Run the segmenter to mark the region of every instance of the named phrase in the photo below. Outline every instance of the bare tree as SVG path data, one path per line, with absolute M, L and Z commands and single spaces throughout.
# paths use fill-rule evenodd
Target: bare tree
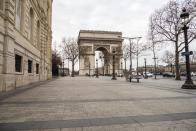
M 148 35 L 148 44 L 147 48 L 151 50 L 153 54 L 154 66 L 154 75 L 156 80 L 157 61 L 158 57 L 157 56 L 157 51 L 160 49 L 161 41 L 159 37 L 155 37 L 157 32 L 156 31 L 156 27 L 154 23 L 153 22 L 155 21 L 153 17 L 151 15 L 150 20 Z
M 196 0 L 185 0 L 182 5 L 184 6 L 182 7 L 186 7 L 184 8 L 189 9 L 189 13 L 191 14 L 191 18 L 190 19 L 194 18 L 196 15 Z
M 59 51 L 58 52 L 56 45 L 58 44 L 55 42 L 53 43 L 52 56 L 52 75 L 54 76 L 58 76 L 59 74 L 59 66 L 62 66 L 62 61 Z
M 71 61 L 72 65 L 72 71 L 71 76 L 74 77 L 74 68 L 76 63 L 78 62 L 79 50 L 78 44 L 76 39 L 74 38 L 63 38 L 62 43 L 62 51 L 66 59 L 69 59 L 67 60 Z
M 180 80 L 179 63 L 179 54 L 184 48 L 184 41 L 181 22 L 180 16 L 182 9 L 182 4 L 176 1 L 170 1 L 165 7 L 155 12 L 156 13 L 152 15 L 153 19 L 153 22 L 155 30 L 154 37 L 159 38 L 159 41 L 173 43 L 175 47 L 175 57 L 176 75 L 176 80 Z M 189 43 L 193 41 L 196 38 L 195 21 L 188 21 L 190 25 L 190 30 L 189 28 L 188 36 L 189 40 L 188 41 Z M 187 0 L 184 3 L 185 6 L 187 2 Z M 188 11 L 190 11 L 191 9 Z
M 176 63 L 175 62 L 175 54 L 167 50 L 166 50 L 163 55 L 161 59 L 162 61 L 163 62 L 169 65 L 172 64 Z
M 125 68 L 124 75 L 126 76 L 127 75 L 127 71 L 126 66 L 127 62 L 126 64 L 128 58 L 130 57 L 130 53 L 129 49 L 130 49 L 128 45 L 124 43 L 122 47 L 122 54 L 123 52 L 122 58 L 124 59 L 124 63 L 125 65 L 124 64 Z

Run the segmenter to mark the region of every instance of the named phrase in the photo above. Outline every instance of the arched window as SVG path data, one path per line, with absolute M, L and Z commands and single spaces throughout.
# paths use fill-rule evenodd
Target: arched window
M 37 33 L 36 31 L 37 38 L 36 36 L 37 42 L 37 48 L 40 49 L 40 23 L 41 22 L 37 21 Z
M 21 4 L 22 6 L 21 0 L 16 0 L 15 3 L 16 1 L 15 6 L 16 4 L 15 9 L 16 14 L 15 17 L 15 25 L 16 29 L 20 30 L 21 22 Z
M 29 24 L 28 22 L 29 28 L 29 33 L 28 37 L 32 42 L 33 40 L 33 32 L 34 18 L 34 13 L 32 8 L 30 9 L 29 20 Z

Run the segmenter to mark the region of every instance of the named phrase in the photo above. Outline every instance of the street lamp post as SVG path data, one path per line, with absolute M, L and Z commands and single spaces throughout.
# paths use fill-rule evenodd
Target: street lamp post
M 125 69 L 124 73 L 126 76 L 126 60 L 128 59 L 124 58 Z
M 104 63 L 102 69 L 103 67 L 103 77 L 105 74 L 104 70 L 105 68 Z
M 96 78 L 98 78 L 98 59 L 96 59 L 96 68 L 97 66 L 96 71 Z
M 122 66 L 122 60 L 120 64 L 121 72 L 120 71 L 122 77 L 122 71 L 123 73 L 122 69 L 123 71 Z
M 142 37 L 123 37 L 124 39 L 128 39 L 130 43 L 130 75 L 132 78 L 132 41 L 131 40 L 137 39 L 137 46 L 139 41 Z M 138 73 L 137 71 L 137 75 L 138 77 Z M 131 78 L 130 81 L 131 83 Z M 138 49 L 138 46 L 137 47 Z M 138 51 L 138 50 L 137 49 L 137 51 Z M 137 63 L 138 65 L 138 62 Z
M 132 77 L 132 43 L 130 38 L 130 71 Z
M 146 71 L 147 73 L 146 68 L 146 58 L 144 58 L 145 66 L 145 70 L 144 79 L 147 79 L 147 76 Z
M 137 78 L 139 78 L 138 67 L 138 58 L 139 60 L 138 54 L 139 56 L 138 49 L 138 45 L 139 39 L 137 42 L 137 52 L 136 50 L 137 55 L 136 53 L 137 59 Z M 137 79 L 137 83 L 139 83 L 139 79 Z
M 112 79 L 110 80 L 116 80 L 115 71 L 115 52 L 117 51 L 113 50 L 112 52 L 113 56 L 113 68 Z
M 71 58 L 69 57 L 67 58 L 68 62 L 68 75 L 70 75 L 69 64 L 69 62 Z
M 156 74 L 157 76 L 157 65 L 156 62 L 157 64 L 156 60 L 159 58 L 155 57 L 151 59 L 154 59 L 154 64 L 155 62 L 154 69 L 154 75 L 155 79 L 157 79 Z
M 104 69 L 105 65 L 104 58 L 106 58 L 102 56 L 98 57 L 101 59 L 102 67 L 103 75 L 104 77 L 104 71 L 105 67 Z
M 187 72 L 186 76 L 186 80 L 184 84 L 183 84 L 181 88 L 186 89 L 196 89 L 196 84 L 195 86 L 191 78 L 190 67 L 190 63 L 189 56 L 191 53 L 189 52 L 188 41 L 187 31 L 189 28 L 186 23 L 186 19 L 190 18 L 189 17 L 189 13 L 187 12 L 186 11 L 185 7 L 182 11 L 181 16 L 180 14 L 180 18 L 184 20 L 183 26 L 182 29 L 184 32 L 185 49 L 185 52 L 181 53 L 185 55 L 186 65 L 186 72 Z
M 89 78 L 90 76 L 90 61 L 89 63 Z
M 64 60 L 63 62 L 63 77 L 64 75 Z

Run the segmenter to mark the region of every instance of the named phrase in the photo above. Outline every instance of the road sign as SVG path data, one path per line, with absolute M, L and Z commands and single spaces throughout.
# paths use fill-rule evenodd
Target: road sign
M 191 52 L 182 52 L 181 55 L 183 56 L 192 55 L 193 53 L 193 51 L 189 51 Z

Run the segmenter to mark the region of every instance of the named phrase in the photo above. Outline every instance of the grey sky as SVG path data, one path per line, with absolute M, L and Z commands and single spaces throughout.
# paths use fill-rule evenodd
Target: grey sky
M 116 31 L 121 31 L 123 34 L 123 36 L 133 37 L 138 36 L 142 36 L 144 41 L 146 37 L 148 27 L 148 23 L 150 15 L 157 9 L 165 5 L 169 0 L 112 0 L 53 0 L 53 28 L 52 26 L 53 33 L 53 41 L 57 41 L 57 43 L 61 43 L 62 37 L 78 37 L 79 30 L 83 29 L 88 30 L 95 30 Z M 152 63 L 152 56 L 149 56 L 149 64 Z M 140 65 L 143 65 L 143 57 L 142 61 Z
M 80 29 L 93 30 L 119 31 L 123 32 L 123 36 L 145 36 L 147 31 L 148 23 L 149 16 L 153 13 L 154 10 L 166 4 L 168 0 L 112 0 L 54 0 L 53 5 L 53 40 L 60 42 L 63 37 L 77 37 L 78 33 Z

